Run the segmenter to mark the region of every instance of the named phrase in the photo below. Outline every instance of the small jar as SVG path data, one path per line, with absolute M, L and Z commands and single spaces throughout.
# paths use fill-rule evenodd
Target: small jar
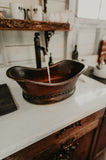
M 38 21 L 42 21 L 42 6 L 38 5 L 34 6 L 32 6 L 31 9 L 32 20 Z

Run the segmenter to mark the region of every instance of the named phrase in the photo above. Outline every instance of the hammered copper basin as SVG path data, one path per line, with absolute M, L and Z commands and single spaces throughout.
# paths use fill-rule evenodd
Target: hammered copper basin
M 57 102 L 67 98 L 73 94 L 75 90 L 75 88 L 76 82 L 79 76 L 85 71 L 86 67 L 84 64 L 77 61 L 69 60 L 63 60 L 58 63 L 54 64 L 55 65 L 50 66 L 50 69 L 51 83 L 48 82 L 48 77 L 47 70 L 46 66 L 45 68 L 38 69 L 20 66 L 16 66 L 11 68 L 7 70 L 7 76 L 17 81 L 17 82 L 21 87 L 23 91 L 23 97 L 28 101 L 32 103 L 39 104 L 47 104 Z

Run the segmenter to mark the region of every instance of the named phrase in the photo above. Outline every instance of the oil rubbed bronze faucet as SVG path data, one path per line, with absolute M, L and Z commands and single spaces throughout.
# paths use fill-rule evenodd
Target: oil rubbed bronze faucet
M 37 68 L 41 68 L 41 49 L 43 51 L 44 57 L 47 53 L 45 48 L 40 46 L 40 35 L 37 31 L 35 34 L 34 40 L 35 50 L 36 58 L 36 62 Z

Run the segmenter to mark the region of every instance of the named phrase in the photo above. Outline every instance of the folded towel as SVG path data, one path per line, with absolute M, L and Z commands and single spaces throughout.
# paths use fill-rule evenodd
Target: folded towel
M 9 89 L 7 85 L 8 84 L 3 84 L 1 85 L 0 86 L 0 116 L 2 116 L 3 115 L 14 111 L 17 110 L 16 104 L 15 103 L 13 99 Z

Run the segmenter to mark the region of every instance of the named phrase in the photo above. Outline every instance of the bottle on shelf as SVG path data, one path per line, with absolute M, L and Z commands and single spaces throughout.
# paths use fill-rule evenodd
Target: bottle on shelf
M 49 66 L 53 65 L 54 64 L 52 58 L 52 53 L 50 53 L 49 62 L 48 61 Z
M 72 53 L 72 59 L 78 60 L 78 54 L 77 45 L 75 45 L 75 48 L 73 52 Z

